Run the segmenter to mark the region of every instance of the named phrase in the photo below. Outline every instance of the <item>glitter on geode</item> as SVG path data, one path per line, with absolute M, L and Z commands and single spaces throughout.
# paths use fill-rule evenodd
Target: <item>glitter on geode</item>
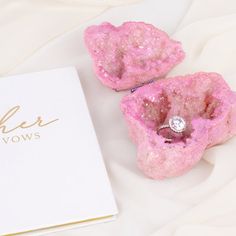
M 236 134 L 236 93 L 231 90 L 224 80 L 219 74 L 200 72 L 192 75 L 182 76 L 166 79 L 162 79 L 137 89 L 135 92 L 123 98 L 121 104 L 121 108 L 127 121 L 131 138 L 138 145 L 138 153 L 137 155 L 139 168 L 148 176 L 155 179 L 160 179 L 177 176 L 181 175 L 191 169 L 202 157 L 205 149 L 217 144 L 224 142 Z M 175 115 L 183 117 L 187 123 L 187 128 L 181 138 L 177 137 L 172 143 L 165 143 L 165 138 L 156 132 L 160 126 L 167 123 L 169 119 Z
M 180 43 L 169 38 L 167 34 L 152 25 L 141 22 L 125 22 L 121 26 L 116 27 L 109 23 L 104 23 L 98 26 L 90 26 L 85 31 L 85 43 L 94 62 L 94 66 L 97 77 L 101 80 L 103 84 L 116 90 L 122 90 L 134 88 L 153 79 L 165 76 L 174 66 L 182 61 L 185 56 Z

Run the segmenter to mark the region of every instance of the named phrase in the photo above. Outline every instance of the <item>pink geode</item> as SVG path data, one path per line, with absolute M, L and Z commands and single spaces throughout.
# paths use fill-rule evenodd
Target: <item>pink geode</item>
M 91 26 L 86 29 L 85 34 L 85 43 L 94 61 L 95 73 L 102 82 L 103 84 L 116 90 L 123 90 L 133 88 L 149 81 L 155 78 L 162 77 L 168 73 L 174 66 L 182 61 L 185 56 L 180 43 L 169 38 L 169 36 L 164 32 L 156 28 L 152 25 L 141 22 L 125 22 L 121 26 L 116 27 L 109 23 L 104 23 L 98 26 Z
M 193 167 L 202 157 L 205 149 L 217 144 L 222 143 L 236 134 L 236 93 L 232 91 L 220 75 L 215 73 L 207 73 L 202 72 L 191 75 L 179 76 L 163 80 L 163 79 L 157 81 L 139 88 L 133 93 L 124 97 L 121 103 L 121 108 L 127 120 L 131 137 L 138 147 L 138 167 L 148 176 L 155 179 L 162 179 L 168 177 L 172 177 L 181 175 Z M 166 124 L 171 117 L 176 115 L 183 117 L 187 123 L 187 129 L 180 138 L 173 139 L 172 143 L 167 143 L 163 134 L 157 134 L 157 130 L 162 124 Z

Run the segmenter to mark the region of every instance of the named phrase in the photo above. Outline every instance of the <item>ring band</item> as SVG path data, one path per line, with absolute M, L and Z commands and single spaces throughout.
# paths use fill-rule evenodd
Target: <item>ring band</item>
M 179 133 L 179 134 L 184 132 L 186 129 L 186 122 L 183 117 L 177 116 L 173 116 L 173 117 L 169 119 L 168 124 L 164 124 L 160 126 L 157 132 L 158 135 L 160 135 L 160 131 L 164 129 L 169 129 L 175 133 Z M 172 142 L 173 139 L 171 138 L 166 138 L 166 142 Z

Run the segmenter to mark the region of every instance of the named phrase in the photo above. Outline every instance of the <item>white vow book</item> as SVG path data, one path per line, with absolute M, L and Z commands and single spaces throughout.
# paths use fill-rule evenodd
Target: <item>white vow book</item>
M 70 67 L 35 73 L 0 78 L 1 97 L 0 114 L 0 235 L 5 235 L 43 230 L 58 230 L 113 219 L 117 212 L 116 206 L 93 126 L 89 114 L 84 96 L 76 70 Z

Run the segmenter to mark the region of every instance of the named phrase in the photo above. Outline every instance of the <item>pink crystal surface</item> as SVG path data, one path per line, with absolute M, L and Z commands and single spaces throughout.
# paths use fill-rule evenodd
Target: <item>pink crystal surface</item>
M 94 62 L 95 73 L 104 85 L 116 90 L 126 90 L 138 86 L 151 80 L 166 75 L 174 66 L 182 61 L 185 56 L 180 43 L 169 38 L 167 34 L 152 25 L 141 22 L 125 22 L 121 26 L 116 27 L 109 23 L 104 23 L 98 26 L 90 26 L 85 31 L 85 43 Z
M 193 167 L 202 157 L 205 149 L 224 142 L 236 134 L 236 93 L 231 90 L 224 80 L 221 75 L 214 73 L 207 73 L 201 72 L 192 75 L 182 76 L 166 79 L 162 79 L 137 89 L 135 92 L 123 98 L 121 103 L 121 107 L 128 124 L 130 136 L 137 146 L 137 156 L 139 168 L 148 176 L 155 179 L 160 179 L 182 175 Z M 174 137 L 171 143 L 166 142 L 166 136 L 159 132 L 157 132 L 160 126 L 167 123 L 170 118 L 177 115 L 184 118 L 186 122 L 187 128 L 180 137 Z

